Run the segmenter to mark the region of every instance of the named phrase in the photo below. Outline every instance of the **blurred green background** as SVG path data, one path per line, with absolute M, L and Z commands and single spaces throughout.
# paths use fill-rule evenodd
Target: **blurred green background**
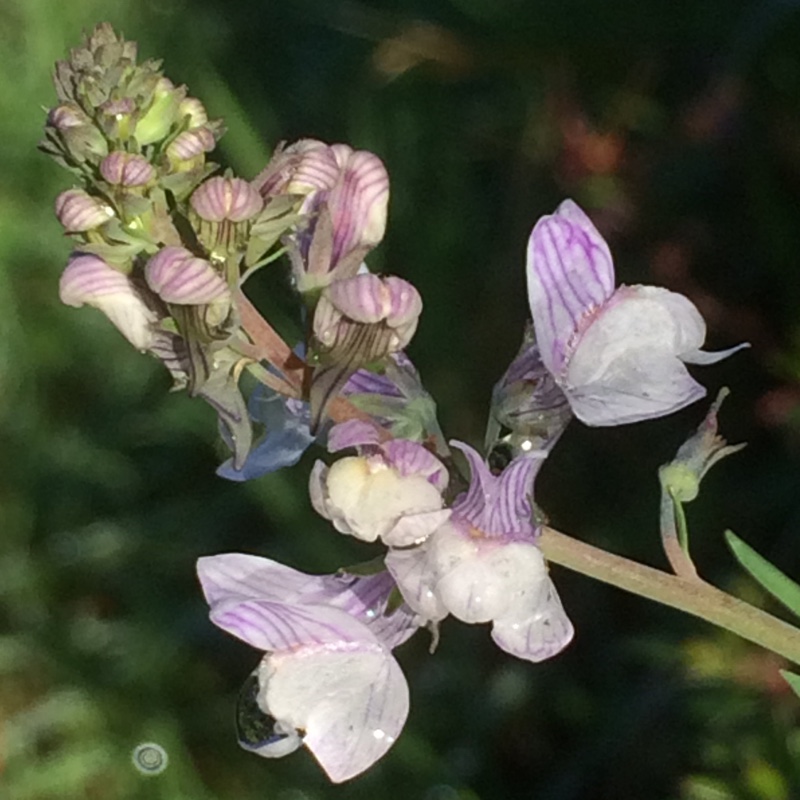
M 164 57 L 166 71 L 229 124 L 218 155 L 246 178 L 256 174 L 278 140 L 312 136 L 374 150 L 385 160 L 393 180 L 389 233 L 370 263 L 410 279 L 422 292 L 427 309 L 410 353 L 438 401 L 446 435 L 480 443 L 491 386 L 516 351 L 525 317 L 524 244 L 534 220 L 569 195 L 591 209 L 613 247 L 620 281 L 657 283 L 689 295 L 707 317 L 712 348 L 748 339 L 754 347 L 700 374 L 712 396 L 722 384 L 734 390 L 721 415 L 724 434 L 751 446 L 716 469 L 689 510 L 694 558 L 706 578 L 758 603 L 765 602 L 736 570 L 720 534 L 728 526 L 792 575 L 800 575 L 800 5 L 789 0 L 648 0 L 385 0 L 381 2 L 229 0 L 2 0 L 0 21 L 0 797 L 12 800 L 306 800 L 372 798 L 427 800 L 723 800 L 800 798 L 800 704 L 777 677 L 778 660 L 697 621 L 556 568 L 552 571 L 578 634 L 566 653 L 539 667 L 513 660 L 493 648 L 486 628 L 447 623 L 436 655 L 421 634 L 397 653 L 411 686 L 412 711 L 402 739 L 379 765 L 347 785 L 330 786 L 307 752 L 268 762 L 237 748 L 232 719 L 236 691 L 259 655 L 211 626 L 192 571 L 197 556 L 236 549 L 263 554 L 308 571 L 331 571 L 365 553 L 311 513 L 305 490 L 312 453 L 296 469 L 237 486 L 214 477 L 221 456 L 212 410 L 168 389 L 169 377 L 155 361 L 135 353 L 98 312 L 61 307 L 56 285 L 70 248 L 51 212 L 54 198 L 70 177 L 36 150 L 46 109 L 55 103 L 49 68 L 104 18 L 139 42 L 142 57 Z M 536 496 L 556 527 L 656 566 L 665 566 L 658 544 L 658 469 L 705 414 L 700 404 L 668 419 L 615 430 L 589 430 L 574 422 L 540 476 Z M 167 749 L 171 764 L 159 777 L 144 778 L 130 764 L 133 747 L 150 740 Z

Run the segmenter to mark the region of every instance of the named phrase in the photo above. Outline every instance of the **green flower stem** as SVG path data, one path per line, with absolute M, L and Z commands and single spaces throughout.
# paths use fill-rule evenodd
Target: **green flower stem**
M 540 542 L 544 554 L 552 562 L 627 591 L 686 612 L 734 633 L 788 659 L 796 664 L 800 664 L 800 630 L 773 616 L 721 591 L 697 578 L 689 579 L 670 574 L 605 551 L 544 526 Z

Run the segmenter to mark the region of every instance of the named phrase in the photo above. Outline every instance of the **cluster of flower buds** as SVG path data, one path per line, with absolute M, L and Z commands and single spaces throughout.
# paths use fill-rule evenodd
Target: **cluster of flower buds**
M 158 61 L 137 62 L 136 45 L 119 37 L 107 24 L 101 24 L 54 71 L 59 104 L 49 111 L 41 148 L 71 172 L 76 184 L 56 198 L 55 213 L 75 247 L 60 281 L 61 301 L 72 306 L 90 305 L 102 311 L 135 347 L 160 359 L 172 374 L 176 386 L 208 401 L 219 415 L 223 437 L 232 449 L 232 471 L 244 473 L 258 419 L 251 417 L 239 383 L 243 374 L 251 373 L 266 386 L 289 388 L 297 403 L 312 398 L 313 429 L 320 427 L 327 404 L 360 366 L 401 351 L 413 334 L 421 307 L 418 292 L 403 280 L 363 274 L 362 257 L 383 238 L 388 196 L 388 177 L 381 161 L 371 153 L 309 140 L 278 150 L 266 168 L 253 182 L 225 173 L 207 159 L 223 131 L 220 121 L 210 121 L 202 103 L 163 75 Z M 242 283 L 286 248 L 294 265 L 294 281 L 314 317 L 308 367 L 302 362 L 289 381 L 268 346 L 248 327 L 242 313 Z
M 435 634 L 448 615 L 470 624 L 491 623 L 491 637 L 502 650 L 535 664 L 560 652 L 574 635 L 539 546 L 533 491 L 535 477 L 573 415 L 589 425 L 615 425 L 664 416 L 704 396 L 684 364 L 711 363 L 732 353 L 704 354 L 705 323 L 687 298 L 661 288 L 640 286 L 616 288 L 609 248 L 586 214 L 569 200 L 536 224 L 530 237 L 527 272 L 532 318 L 522 348 L 495 388 L 484 456 L 462 442 L 449 443 L 464 455 L 468 469 L 459 474 L 436 419 L 435 406 L 405 353 L 423 309 L 419 293 L 405 280 L 371 274 L 363 260 L 384 234 L 389 188 L 387 172 L 377 155 L 307 139 L 279 149 L 255 181 L 217 174 L 205 158 L 220 132 L 195 101 L 164 78 L 153 61 L 136 67 L 135 48 L 102 25 L 56 71 L 60 105 L 49 114 L 45 148 L 75 173 L 81 185 L 60 195 L 55 206 L 61 223 L 78 244 L 60 283 L 64 303 L 99 307 L 136 347 L 159 357 L 176 381 L 215 406 L 234 455 L 218 471 L 229 479 L 246 480 L 297 462 L 312 441 L 324 445 L 332 458 L 317 461 L 310 474 L 310 503 L 337 532 L 386 547 L 382 557 L 337 575 L 309 576 L 264 558 L 234 553 L 200 558 L 197 571 L 215 624 L 264 653 L 240 694 L 236 721 L 241 745 L 265 757 L 281 757 L 305 744 L 334 782 L 357 776 L 388 751 L 403 727 L 409 708 L 408 686 L 391 651 L 422 627 Z M 299 304 L 308 316 L 305 340 L 285 342 L 243 296 L 240 284 L 257 268 L 270 261 L 279 242 L 288 254 Z M 259 384 L 245 404 L 238 382 L 245 369 Z

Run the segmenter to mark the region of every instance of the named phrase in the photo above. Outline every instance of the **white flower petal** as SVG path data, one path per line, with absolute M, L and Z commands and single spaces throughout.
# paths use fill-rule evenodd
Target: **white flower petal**
M 426 539 L 448 520 L 451 514 L 451 509 L 442 509 L 437 511 L 424 512 L 415 514 L 404 514 L 382 537 L 384 543 L 391 547 L 404 547 L 420 543 Z
M 391 549 L 385 557 L 385 565 L 394 578 L 407 605 L 425 621 L 438 621 L 444 619 L 449 613 L 434 590 L 435 577 L 428 564 L 428 542 L 417 547 L 406 549 Z
M 276 653 L 265 658 L 260 669 L 261 706 L 280 722 L 305 731 L 304 742 L 333 782 L 341 782 L 360 774 L 385 754 L 400 734 L 408 714 L 409 700 L 407 684 L 397 663 L 384 648 L 305 648 L 294 653 Z
M 537 663 L 555 655 L 567 646 L 574 636 L 574 629 L 564 610 L 555 588 L 550 578 L 546 576 L 537 583 L 536 590 L 530 595 L 527 615 L 511 616 L 496 620 L 492 630 L 492 638 L 501 649 L 517 657 Z
M 750 347 L 750 343 L 743 343 L 721 351 L 709 352 L 701 350 L 692 351 L 681 355 L 681 360 L 687 363 L 701 365 L 708 365 L 716 363 L 739 351 Z
M 566 383 L 568 387 L 580 387 L 597 381 L 608 373 L 618 372 L 623 363 L 634 354 L 647 353 L 652 361 L 671 357 L 677 358 L 702 346 L 706 332 L 705 323 L 694 305 L 683 296 L 658 287 L 621 287 L 612 300 L 597 315 L 583 332 L 568 365 Z
M 690 376 L 681 359 L 683 355 L 695 353 L 705 340 L 705 323 L 694 305 L 683 296 L 658 287 L 637 286 L 621 288 L 585 329 L 569 362 L 564 388 L 576 417 L 590 425 L 612 425 L 629 423 L 665 415 L 684 407 L 705 395 L 705 389 Z
M 544 559 L 538 547 L 531 542 L 505 542 L 465 536 L 454 526 L 448 525 L 440 529 L 431 540 L 429 560 L 437 580 L 434 590 L 450 613 L 467 623 L 484 623 L 514 612 L 524 604 L 530 587 L 534 586 L 546 572 Z
M 592 426 L 605 426 L 631 423 L 659 417 L 672 413 L 693 403 L 706 395 L 706 389 L 693 379 L 682 362 L 676 358 L 652 359 L 645 354 L 638 354 L 615 365 L 615 370 L 599 378 L 595 383 L 586 385 L 570 392 L 570 404 L 576 416 L 586 424 Z
M 393 530 L 404 516 L 442 510 L 443 501 L 439 490 L 424 477 L 420 475 L 403 476 L 389 466 L 379 457 L 354 456 L 342 458 L 331 466 L 325 479 L 325 510 L 338 529 L 347 532 L 365 541 L 374 541 L 379 537 L 391 544 L 385 537 Z M 413 539 L 403 540 L 401 524 L 398 534 L 404 545 L 422 536 L 412 534 Z M 434 528 L 430 528 L 424 535 L 429 535 Z

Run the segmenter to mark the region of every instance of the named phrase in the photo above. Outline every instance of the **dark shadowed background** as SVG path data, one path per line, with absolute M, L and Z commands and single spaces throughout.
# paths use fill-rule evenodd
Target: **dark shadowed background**
M 749 339 L 753 349 L 697 374 L 713 396 L 722 384 L 733 390 L 721 414 L 723 434 L 750 447 L 715 469 L 689 513 L 694 557 L 704 577 L 757 603 L 766 602 L 736 569 L 721 536 L 728 526 L 796 578 L 800 570 L 800 3 L 787 0 L 648 0 L 387 0 L 369 3 L 340 0 L 5 0 L 0 7 L 0 796 L 14 800 L 346 800 L 382 798 L 389 800 L 781 800 L 800 797 L 800 704 L 777 676 L 778 660 L 704 624 L 555 567 L 553 573 L 578 635 L 562 656 L 538 666 L 511 659 L 492 646 L 487 629 L 448 622 L 434 657 L 423 633 L 397 652 L 411 686 L 412 712 L 402 737 L 382 762 L 347 785 L 332 787 L 307 752 L 268 762 L 238 748 L 232 727 L 235 693 L 259 655 L 211 626 L 193 572 L 197 556 L 236 549 L 265 555 L 308 571 L 330 572 L 366 553 L 312 513 L 305 493 L 312 452 L 295 469 L 236 486 L 213 475 L 222 454 L 210 408 L 168 390 L 169 377 L 156 361 L 136 353 L 98 312 L 61 307 L 56 285 L 70 248 L 52 214 L 53 198 L 71 183 L 68 175 L 36 150 L 47 107 L 54 104 L 49 67 L 104 18 L 139 42 L 142 57 L 164 57 L 166 71 L 229 125 L 218 156 L 245 178 L 255 176 L 279 140 L 309 136 L 371 149 L 385 160 L 392 179 L 389 230 L 371 265 L 410 279 L 422 292 L 426 310 L 409 352 L 436 398 L 446 435 L 480 444 L 491 387 L 516 351 L 525 319 L 524 245 L 534 221 L 568 195 L 590 209 L 614 251 L 620 281 L 656 283 L 687 294 L 707 317 L 711 349 Z M 657 471 L 704 416 L 704 403 L 666 419 L 607 431 L 572 424 L 537 482 L 537 498 L 557 528 L 659 567 Z M 171 764 L 159 777 L 144 778 L 131 766 L 131 750 L 149 740 L 166 748 Z M 275 266 L 276 292 L 287 279 Z

